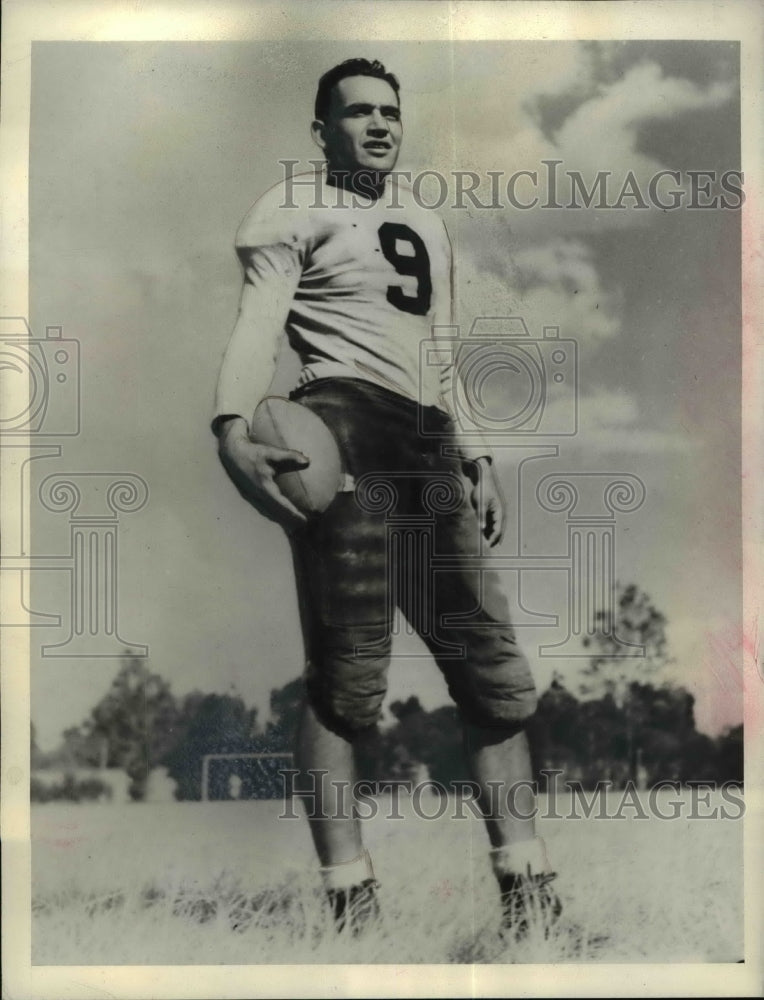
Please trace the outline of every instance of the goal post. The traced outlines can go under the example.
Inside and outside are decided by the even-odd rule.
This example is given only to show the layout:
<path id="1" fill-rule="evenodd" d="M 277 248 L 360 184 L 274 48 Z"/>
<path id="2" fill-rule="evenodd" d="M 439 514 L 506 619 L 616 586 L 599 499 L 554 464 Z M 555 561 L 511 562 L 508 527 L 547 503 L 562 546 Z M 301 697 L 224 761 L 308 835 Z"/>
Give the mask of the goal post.
<path id="1" fill-rule="evenodd" d="M 278 773 L 281 769 L 292 769 L 294 765 L 294 755 L 290 752 L 279 752 L 275 753 L 216 753 L 203 755 L 202 760 L 201 789 L 201 801 L 226 800 L 240 798 L 262 798 L 275 796 L 242 795 L 216 796 L 212 800 L 210 794 L 211 786 L 220 765 L 231 762 L 226 769 L 229 780 L 237 777 L 242 787 L 270 787 L 274 790 L 277 781 L 281 779 L 281 789 L 283 793 L 283 782 Z M 244 768 L 235 768 L 234 762 L 250 762 L 244 764 Z"/>

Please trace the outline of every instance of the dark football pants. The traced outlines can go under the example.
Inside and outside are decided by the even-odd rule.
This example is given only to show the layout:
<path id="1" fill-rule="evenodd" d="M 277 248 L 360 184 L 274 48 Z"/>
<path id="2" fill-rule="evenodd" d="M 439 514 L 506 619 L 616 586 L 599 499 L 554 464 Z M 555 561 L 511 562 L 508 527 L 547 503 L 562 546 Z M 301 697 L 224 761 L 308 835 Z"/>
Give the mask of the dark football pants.
<path id="1" fill-rule="evenodd" d="M 480 530 L 458 458 L 440 454 L 454 428 L 446 414 L 434 407 L 425 407 L 361 379 L 320 379 L 295 391 L 291 396 L 320 416 L 336 436 L 345 469 L 355 479 L 355 491 L 338 493 L 326 511 L 291 538 L 306 654 L 306 683 L 309 700 L 325 725 L 346 736 L 377 723 L 385 695 L 396 605 L 401 609 L 428 647 L 445 678 L 451 695 L 466 720 L 481 727 L 517 728 L 536 710 L 536 693 L 528 662 L 518 647 L 497 574 L 474 564 L 480 553 Z M 419 423 L 440 436 L 421 435 Z"/>

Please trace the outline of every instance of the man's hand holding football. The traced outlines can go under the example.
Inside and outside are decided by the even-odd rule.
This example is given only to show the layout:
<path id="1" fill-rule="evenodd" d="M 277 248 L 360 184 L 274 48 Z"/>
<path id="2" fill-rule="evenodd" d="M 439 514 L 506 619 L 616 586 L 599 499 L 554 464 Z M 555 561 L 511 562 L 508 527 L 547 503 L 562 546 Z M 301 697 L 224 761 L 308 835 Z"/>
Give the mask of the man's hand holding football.
<path id="1" fill-rule="evenodd" d="M 307 523 L 307 519 L 281 491 L 275 481 L 275 476 L 281 473 L 306 468 L 311 461 L 300 452 L 255 442 L 250 439 L 246 422 L 243 418 L 232 418 L 224 424 L 219 437 L 219 456 L 228 475 L 242 496 L 266 517 L 278 523 L 287 531 L 292 531 Z"/>

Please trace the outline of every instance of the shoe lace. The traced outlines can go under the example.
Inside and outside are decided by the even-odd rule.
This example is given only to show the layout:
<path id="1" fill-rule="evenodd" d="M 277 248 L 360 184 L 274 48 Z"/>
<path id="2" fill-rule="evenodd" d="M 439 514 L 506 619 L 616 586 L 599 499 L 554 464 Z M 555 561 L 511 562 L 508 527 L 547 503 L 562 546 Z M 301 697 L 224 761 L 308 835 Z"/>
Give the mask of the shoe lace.
<path id="1" fill-rule="evenodd" d="M 533 876 L 532 875 L 533 883 L 535 888 L 544 888 L 557 878 L 557 872 L 548 872 Z"/>

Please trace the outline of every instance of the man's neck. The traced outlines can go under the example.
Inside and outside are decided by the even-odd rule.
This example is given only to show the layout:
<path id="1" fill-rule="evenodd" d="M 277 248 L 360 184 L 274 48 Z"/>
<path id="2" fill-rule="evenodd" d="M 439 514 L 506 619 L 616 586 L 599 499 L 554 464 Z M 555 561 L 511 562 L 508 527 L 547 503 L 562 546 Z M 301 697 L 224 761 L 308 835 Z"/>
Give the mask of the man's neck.
<path id="1" fill-rule="evenodd" d="M 390 171 L 378 171 L 370 169 L 362 169 L 353 171 L 328 165 L 326 174 L 327 184 L 373 200 L 378 199 L 383 194 Z"/>

